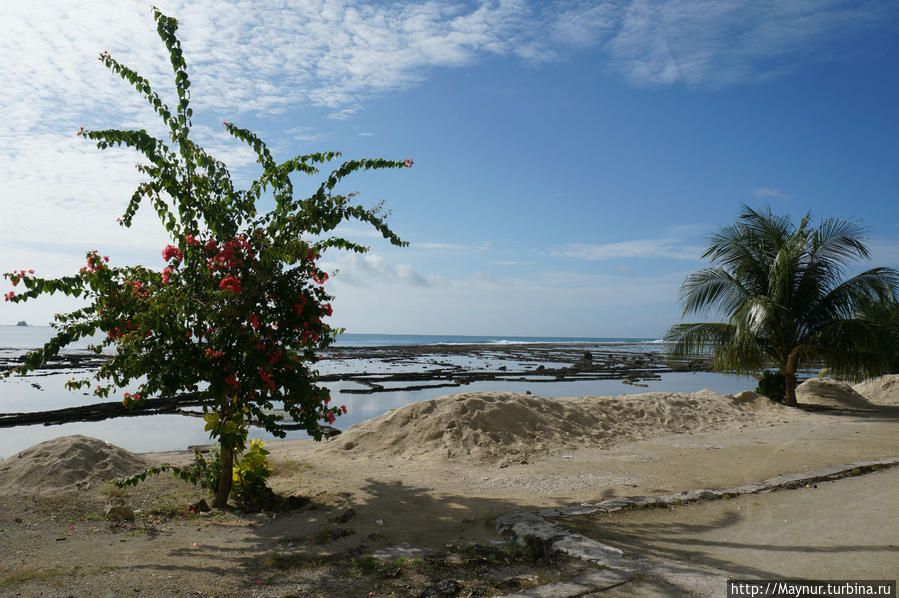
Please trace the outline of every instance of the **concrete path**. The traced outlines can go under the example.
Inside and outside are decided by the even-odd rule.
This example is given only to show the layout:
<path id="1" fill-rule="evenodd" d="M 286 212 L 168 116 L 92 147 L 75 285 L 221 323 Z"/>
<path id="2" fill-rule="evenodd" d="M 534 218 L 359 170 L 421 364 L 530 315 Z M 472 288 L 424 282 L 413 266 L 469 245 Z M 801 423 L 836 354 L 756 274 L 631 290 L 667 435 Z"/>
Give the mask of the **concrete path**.
<path id="1" fill-rule="evenodd" d="M 899 491 L 899 469 L 887 470 L 899 461 L 898 457 L 776 477 L 763 482 L 720 490 L 699 490 L 667 496 L 621 498 L 536 512 L 505 515 L 496 521 L 498 529 L 549 552 L 557 550 L 600 565 L 598 574 L 513 594 L 506 598 L 563 598 L 588 595 L 615 597 L 671 595 L 672 591 L 686 595 L 723 596 L 727 578 L 892 579 L 899 577 L 899 521 L 895 502 Z"/>

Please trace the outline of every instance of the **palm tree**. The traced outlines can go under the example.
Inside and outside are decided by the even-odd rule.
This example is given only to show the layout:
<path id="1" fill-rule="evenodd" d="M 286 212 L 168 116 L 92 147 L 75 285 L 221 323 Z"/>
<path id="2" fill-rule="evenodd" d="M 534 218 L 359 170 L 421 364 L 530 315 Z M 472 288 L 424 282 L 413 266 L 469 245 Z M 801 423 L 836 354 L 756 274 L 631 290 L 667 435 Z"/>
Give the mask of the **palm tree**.
<path id="1" fill-rule="evenodd" d="M 665 335 L 672 354 L 680 356 L 712 353 L 715 370 L 744 374 L 757 373 L 772 367 L 778 369 L 785 379 L 785 404 L 795 406 L 796 374 L 804 367 L 826 365 L 836 376 L 856 379 L 885 372 L 897 339 L 891 328 L 869 318 L 859 317 L 861 307 L 895 300 L 899 291 L 899 271 L 880 266 L 843 280 L 846 269 L 856 260 L 870 256 L 863 240 L 863 229 L 854 222 L 830 218 L 813 228 L 808 214 L 796 227 L 788 216 L 775 216 L 768 207 L 758 211 L 744 205 L 736 222 L 715 232 L 704 255 L 713 265 L 688 275 L 681 289 L 682 314 L 718 312 L 726 322 L 688 323 L 673 326 Z"/>

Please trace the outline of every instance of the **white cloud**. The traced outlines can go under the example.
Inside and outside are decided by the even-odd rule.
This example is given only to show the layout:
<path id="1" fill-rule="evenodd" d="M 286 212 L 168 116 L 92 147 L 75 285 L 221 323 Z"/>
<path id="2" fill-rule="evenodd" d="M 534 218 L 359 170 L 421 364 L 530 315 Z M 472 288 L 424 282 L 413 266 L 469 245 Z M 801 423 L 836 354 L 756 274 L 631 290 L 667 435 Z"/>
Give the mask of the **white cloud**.
<path id="1" fill-rule="evenodd" d="M 739 2 L 561 0 L 551 3 L 505 0 L 483 1 L 469 6 L 432 1 L 374 5 L 355 0 L 296 0 L 280 3 L 170 0 L 160 3 L 163 11 L 180 19 L 179 33 L 189 64 L 195 106 L 231 116 L 238 112 L 279 113 L 305 102 L 329 108 L 335 118 L 346 118 L 360 110 L 371 97 L 408 88 L 426 79 L 430 69 L 467 67 L 490 55 L 515 56 L 536 63 L 560 59 L 578 49 L 598 47 L 609 65 L 637 83 L 727 85 L 777 74 L 829 51 L 837 55 L 841 37 L 894 15 L 896 6 L 884 1 L 848 2 L 843 0 Z M 163 92 L 172 92 L 165 50 L 156 36 L 147 5 L 137 0 L 122 0 L 113 6 L 98 0 L 80 2 L 7 0 L 0 11 L 0 52 L 7 58 L 0 98 L 8 124 L 18 130 L 48 125 L 105 124 L 112 107 L 125 119 L 147 112 L 137 94 L 122 94 L 124 82 L 112 77 L 95 57 L 104 49 L 149 78 Z"/>
<path id="2" fill-rule="evenodd" d="M 551 255 L 595 261 L 622 258 L 663 258 L 693 260 L 697 260 L 703 251 L 700 247 L 688 245 L 677 239 L 646 239 L 602 244 L 588 244 L 582 243 L 566 244 L 551 251 Z"/>
<path id="3" fill-rule="evenodd" d="M 403 286 L 422 287 L 430 286 L 431 282 L 418 272 L 411 265 L 405 264 L 393 265 L 380 255 L 371 253 L 362 254 L 351 253 L 347 254 L 339 254 L 335 261 L 325 262 L 321 265 L 325 270 L 334 272 L 333 283 L 339 285 L 347 285 L 355 287 L 365 287 L 387 285 L 392 287 L 398 284 Z"/>
<path id="4" fill-rule="evenodd" d="M 634 83 L 658 85 L 681 83 L 693 86 L 720 87 L 770 78 L 792 70 L 809 61 L 837 58 L 846 46 L 840 42 L 847 37 L 879 22 L 888 22 L 897 9 L 895 3 L 878 1 L 856 2 L 829 0 L 782 2 L 777 0 L 729 2 L 682 0 L 659 1 L 635 0 L 629 3 L 609 44 L 613 64 Z"/>
<path id="5" fill-rule="evenodd" d="M 761 187 L 754 189 L 754 195 L 757 197 L 764 197 L 781 199 L 791 197 L 779 188 Z"/>
<path id="6" fill-rule="evenodd" d="M 476 245 L 457 244 L 429 242 L 414 242 L 410 245 L 415 248 L 424 249 L 459 251 L 484 251 L 489 250 L 491 246 L 490 243 L 484 243 Z"/>
<path id="7" fill-rule="evenodd" d="M 886 266 L 894 268 L 899 268 L 899 243 L 898 241 L 879 238 L 881 239 L 874 239 L 868 242 L 868 246 L 871 260 L 863 265 L 864 268 Z"/>
<path id="8" fill-rule="evenodd" d="M 660 336 L 678 317 L 677 296 L 684 275 L 678 273 L 655 277 L 583 274 L 573 272 L 539 271 L 520 278 L 497 280 L 486 271 L 461 279 L 453 279 L 426 287 L 404 287 L 401 292 L 388 280 L 375 281 L 363 291 L 347 287 L 338 290 L 334 303 L 334 324 L 355 332 L 554 335 L 583 336 Z"/>

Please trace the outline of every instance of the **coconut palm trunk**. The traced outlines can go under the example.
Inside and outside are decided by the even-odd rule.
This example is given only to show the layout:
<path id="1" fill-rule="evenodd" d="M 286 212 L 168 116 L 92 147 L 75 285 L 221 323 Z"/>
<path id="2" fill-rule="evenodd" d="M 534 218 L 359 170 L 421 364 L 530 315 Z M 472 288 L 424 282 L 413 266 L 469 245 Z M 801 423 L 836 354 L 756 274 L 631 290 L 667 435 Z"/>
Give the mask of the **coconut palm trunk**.
<path id="1" fill-rule="evenodd" d="M 784 373 L 785 388 L 785 392 L 783 404 L 787 406 L 796 407 L 798 404 L 796 396 L 797 380 L 795 373 Z"/>

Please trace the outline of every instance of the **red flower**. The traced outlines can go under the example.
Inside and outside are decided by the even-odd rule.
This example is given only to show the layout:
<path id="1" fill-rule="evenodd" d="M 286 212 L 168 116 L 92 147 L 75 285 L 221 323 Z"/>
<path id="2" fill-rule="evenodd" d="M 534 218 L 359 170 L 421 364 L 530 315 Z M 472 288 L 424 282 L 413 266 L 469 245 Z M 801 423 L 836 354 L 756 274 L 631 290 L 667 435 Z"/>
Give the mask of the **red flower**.
<path id="1" fill-rule="evenodd" d="M 345 415 L 347 413 L 347 409 L 345 405 L 341 405 L 340 409 L 341 409 L 343 414 Z"/>
<path id="2" fill-rule="evenodd" d="M 267 385 L 270 391 L 274 391 L 276 387 L 274 382 L 271 380 L 272 374 L 260 368 L 258 371 L 260 376 Z"/>
<path id="3" fill-rule="evenodd" d="M 167 267 L 163 270 L 162 275 L 162 280 L 163 284 L 169 284 L 170 280 L 170 275 L 172 271 L 171 268 Z"/>
<path id="4" fill-rule="evenodd" d="M 414 162 L 414 160 L 410 158 L 411 159 L 408 159 L 404 160 L 404 167 L 411 168 Z"/>
<path id="5" fill-rule="evenodd" d="M 230 276 L 223 278 L 219 285 L 219 289 L 225 290 L 226 289 L 230 291 L 235 294 L 239 294 L 242 290 L 242 286 L 240 280 L 235 276 Z"/>
<path id="6" fill-rule="evenodd" d="M 164 260 L 168 262 L 173 258 L 176 258 L 176 261 L 180 263 L 183 258 L 182 252 L 176 247 L 172 245 L 167 245 L 162 252 L 162 256 Z"/>
<path id="7" fill-rule="evenodd" d="M 4 300 L 7 301 L 8 301 L 14 297 L 15 293 L 11 291 L 4 295 Z"/>
<path id="8" fill-rule="evenodd" d="M 254 329 L 258 330 L 260 327 L 260 322 L 258 316 L 255 314 L 251 314 L 248 316 L 248 320 L 251 324 Z"/>
<path id="9" fill-rule="evenodd" d="M 239 385 L 236 379 L 232 376 L 229 376 L 225 378 L 225 383 L 232 387 L 236 391 Z"/>
<path id="10" fill-rule="evenodd" d="M 325 316 L 332 316 L 333 311 L 330 303 L 325 303 L 323 306 L 323 312 Z"/>
<path id="11" fill-rule="evenodd" d="M 324 284 L 328 279 L 328 275 L 326 272 L 322 272 L 320 278 L 317 272 L 313 271 L 310 274 L 314 281 L 319 284 Z"/>
<path id="12" fill-rule="evenodd" d="M 199 243 L 195 238 L 193 235 L 186 235 L 185 238 L 185 242 L 186 244 L 191 246 L 195 246 L 199 245 Z"/>

